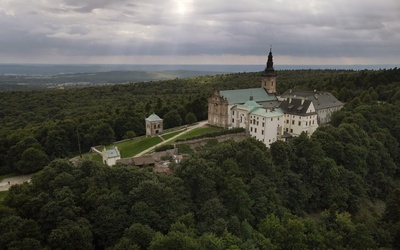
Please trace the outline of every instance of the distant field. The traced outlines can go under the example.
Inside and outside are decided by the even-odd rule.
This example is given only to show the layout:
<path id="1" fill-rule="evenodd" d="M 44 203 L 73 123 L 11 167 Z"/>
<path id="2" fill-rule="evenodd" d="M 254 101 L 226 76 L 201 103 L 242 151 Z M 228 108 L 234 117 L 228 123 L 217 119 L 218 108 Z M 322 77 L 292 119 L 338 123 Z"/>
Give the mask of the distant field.
<path id="1" fill-rule="evenodd" d="M 42 68 L 26 66 L 22 68 L 15 65 L 0 65 L 0 92 L 28 90 L 53 89 L 59 89 L 78 88 L 94 86 L 100 86 L 116 84 L 124 84 L 134 82 L 144 82 L 166 80 L 181 78 L 189 78 L 199 76 L 207 76 L 228 73 L 226 72 L 204 71 L 198 70 L 166 70 L 162 71 L 134 70 L 129 69 L 121 70 L 110 69 L 106 72 L 97 72 L 105 70 L 94 67 L 75 67 L 61 66 L 57 68 L 52 68 L 46 67 Z M 58 74 L 61 72 L 76 72 L 74 73 Z"/>

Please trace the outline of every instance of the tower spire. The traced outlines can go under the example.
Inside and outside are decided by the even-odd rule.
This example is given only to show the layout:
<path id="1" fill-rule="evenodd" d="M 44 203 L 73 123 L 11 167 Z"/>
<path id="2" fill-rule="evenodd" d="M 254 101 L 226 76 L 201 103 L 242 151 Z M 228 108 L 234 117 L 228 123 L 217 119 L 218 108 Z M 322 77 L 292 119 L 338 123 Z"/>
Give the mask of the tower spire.
<path id="1" fill-rule="evenodd" d="M 274 69 L 273 64 L 272 45 L 270 45 L 270 50 L 269 52 L 265 70 L 262 73 L 262 77 L 261 86 L 270 94 L 275 94 L 276 92 L 276 79 L 277 75 Z"/>
<path id="2" fill-rule="evenodd" d="M 268 57 L 267 63 L 265 71 L 274 71 L 273 64 L 272 46 L 271 44 L 270 47 L 270 51 Z"/>
<path id="3" fill-rule="evenodd" d="M 267 61 L 265 71 L 264 69 L 263 75 L 269 75 L 276 76 L 276 73 L 273 66 L 273 60 L 272 49 L 272 45 L 270 45 L 270 50 L 269 52 Z"/>

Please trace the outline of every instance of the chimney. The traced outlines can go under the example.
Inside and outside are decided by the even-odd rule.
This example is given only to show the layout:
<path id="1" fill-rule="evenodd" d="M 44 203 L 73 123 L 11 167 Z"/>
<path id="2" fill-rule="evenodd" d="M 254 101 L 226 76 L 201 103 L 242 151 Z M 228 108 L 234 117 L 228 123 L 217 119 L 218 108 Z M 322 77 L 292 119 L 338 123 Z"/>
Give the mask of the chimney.
<path id="1" fill-rule="evenodd" d="M 292 99 L 293 98 L 289 98 L 289 105 L 291 103 Z"/>
<path id="2" fill-rule="evenodd" d="M 304 103 L 304 99 L 301 99 L 301 105 L 305 104 Z"/>

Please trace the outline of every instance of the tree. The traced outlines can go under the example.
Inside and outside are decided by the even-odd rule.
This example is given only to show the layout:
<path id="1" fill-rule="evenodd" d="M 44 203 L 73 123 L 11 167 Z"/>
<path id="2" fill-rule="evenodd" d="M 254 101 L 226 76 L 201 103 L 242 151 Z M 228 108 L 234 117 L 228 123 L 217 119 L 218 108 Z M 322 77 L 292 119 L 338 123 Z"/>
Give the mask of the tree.
<path id="1" fill-rule="evenodd" d="M 41 249 L 39 240 L 41 236 L 40 231 L 38 224 L 34 221 L 29 219 L 24 219 L 18 216 L 12 215 L 0 219 L 0 244 L 1 248 L 8 249 Z M 32 243 L 31 248 L 27 248 L 27 243 Z"/>
<path id="2" fill-rule="evenodd" d="M 24 139 L 20 141 L 19 141 L 9 149 L 6 158 L 7 164 L 11 167 L 15 168 L 15 164 L 19 161 L 21 160 L 22 155 L 26 149 L 31 148 L 35 148 L 41 150 L 42 150 L 42 146 L 40 144 L 35 138 L 31 137 L 28 137 Z"/>
<path id="3" fill-rule="evenodd" d="M 133 245 L 137 246 L 137 249 L 148 249 L 149 246 L 156 232 L 150 227 L 148 225 L 144 225 L 139 223 L 135 223 L 125 230 L 124 235 L 119 241 L 120 242 L 116 245 L 118 246 L 127 245 Z"/>
<path id="4" fill-rule="evenodd" d="M 195 123 L 196 121 L 197 123 L 197 119 L 194 113 L 191 112 L 187 113 L 187 114 L 185 118 L 186 123 L 191 124 Z"/>
<path id="5" fill-rule="evenodd" d="M 182 120 L 179 114 L 176 110 L 172 110 L 165 114 L 163 121 L 164 121 L 164 128 L 168 128 L 177 127 L 181 125 L 182 124 Z"/>
<path id="6" fill-rule="evenodd" d="M 92 243 L 93 239 L 92 233 L 89 227 L 90 226 L 89 222 L 85 219 L 82 218 L 77 221 L 64 220 L 60 224 L 56 229 L 52 230 L 48 237 L 48 243 L 51 249 L 80 249 L 84 250 L 89 249 L 95 249 Z"/>
<path id="7" fill-rule="evenodd" d="M 199 239 L 199 248 L 197 249 L 204 250 L 220 250 L 227 249 L 227 245 L 226 247 L 225 245 L 222 238 L 215 236 L 217 235 L 211 234 L 203 234 Z"/>
<path id="8" fill-rule="evenodd" d="M 151 243 L 149 248 L 150 250 L 163 249 L 167 250 L 184 249 L 189 249 L 187 250 L 194 249 L 192 250 L 198 249 L 198 243 L 195 237 L 194 230 L 186 227 L 183 223 L 178 222 L 171 225 L 171 228 L 166 236 L 158 232 L 153 239 Z"/>
<path id="9" fill-rule="evenodd" d="M 136 136 L 135 132 L 130 130 L 131 131 L 127 131 L 123 138 L 126 139 L 131 139 L 132 140 L 135 136 L 136 138 Z"/>
<path id="10" fill-rule="evenodd" d="M 71 145 L 70 146 L 71 141 L 69 139 L 65 130 L 63 129 L 54 127 L 47 131 L 47 135 L 45 139 L 44 145 L 46 152 L 49 156 L 56 157 L 63 157 L 67 156 L 70 151 Z M 73 142 L 77 141 L 75 139 Z"/>
<path id="11" fill-rule="evenodd" d="M 93 210 L 90 215 L 90 222 L 93 228 L 92 231 L 93 232 L 96 246 L 104 248 L 105 247 L 110 247 L 117 243 L 122 236 L 125 228 L 129 225 L 130 221 L 129 221 L 126 209 L 122 206 L 119 208 L 115 208 L 108 206 L 109 205 L 104 203 L 100 205 Z"/>
<path id="12" fill-rule="evenodd" d="M 111 144 L 114 140 L 114 132 L 111 126 L 107 123 L 99 123 L 101 124 L 97 124 L 90 127 L 88 136 L 87 137 L 94 147 L 94 145 L 107 145 Z"/>
<path id="13" fill-rule="evenodd" d="M 21 158 L 15 165 L 15 168 L 20 172 L 24 174 L 27 174 L 36 172 L 44 168 L 49 162 L 47 155 L 41 150 L 32 147 L 27 149 L 22 153 Z"/>
<path id="14" fill-rule="evenodd" d="M 226 221 L 224 220 L 226 217 L 227 211 L 223 204 L 222 204 L 218 198 L 214 198 L 204 202 L 206 203 L 202 206 L 197 215 L 199 224 L 199 231 L 203 233 L 205 232 L 209 233 L 213 233 L 219 235 L 221 235 L 226 227 Z"/>

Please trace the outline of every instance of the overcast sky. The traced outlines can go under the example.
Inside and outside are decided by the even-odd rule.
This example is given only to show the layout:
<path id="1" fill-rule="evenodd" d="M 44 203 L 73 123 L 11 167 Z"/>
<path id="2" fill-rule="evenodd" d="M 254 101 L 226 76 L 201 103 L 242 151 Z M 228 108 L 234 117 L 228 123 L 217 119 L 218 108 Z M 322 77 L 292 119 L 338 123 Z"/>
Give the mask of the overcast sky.
<path id="1" fill-rule="evenodd" d="M 0 0 L 0 63 L 49 63 L 156 64 L 264 64 L 271 44 L 275 64 L 336 64 L 400 64 L 400 0 L 223 0 L 147 0 L 143 1 L 127 0 Z"/>

